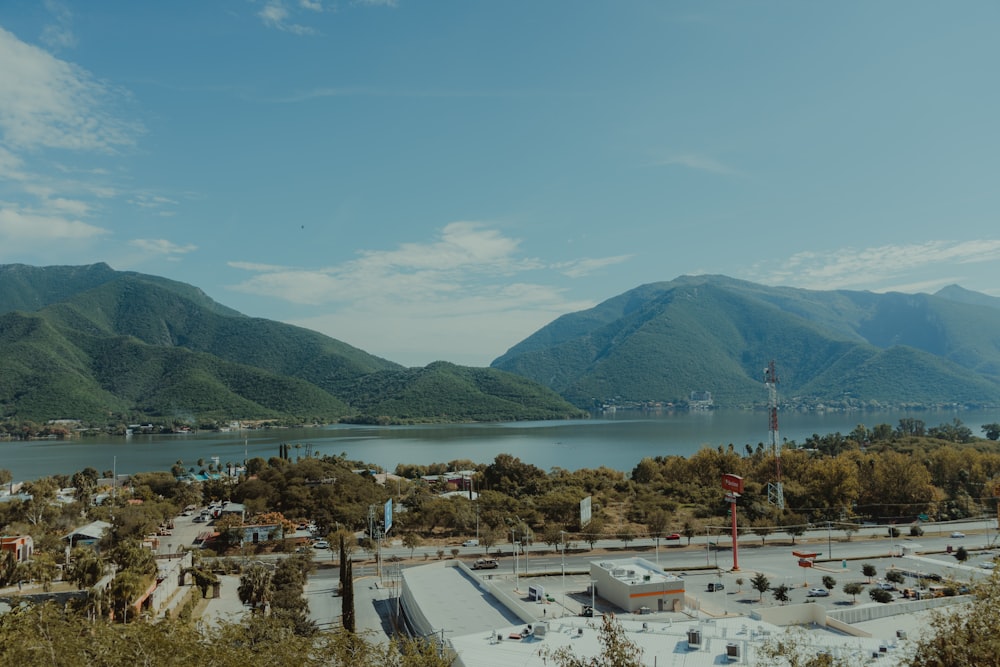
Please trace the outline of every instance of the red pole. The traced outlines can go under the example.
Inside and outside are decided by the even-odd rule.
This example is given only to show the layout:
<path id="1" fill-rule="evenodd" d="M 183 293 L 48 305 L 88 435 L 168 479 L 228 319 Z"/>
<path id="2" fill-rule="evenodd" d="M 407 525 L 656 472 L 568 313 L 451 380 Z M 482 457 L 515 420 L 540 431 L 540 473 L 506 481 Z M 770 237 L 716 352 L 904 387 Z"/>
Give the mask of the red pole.
<path id="1" fill-rule="evenodd" d="M 732 571 L 739 571 L 738 558 L 738 540 L 737 517 L 736 504 L 735 499 L 731 502 L 732 530 L 733 558 L 733 566 Z"/>

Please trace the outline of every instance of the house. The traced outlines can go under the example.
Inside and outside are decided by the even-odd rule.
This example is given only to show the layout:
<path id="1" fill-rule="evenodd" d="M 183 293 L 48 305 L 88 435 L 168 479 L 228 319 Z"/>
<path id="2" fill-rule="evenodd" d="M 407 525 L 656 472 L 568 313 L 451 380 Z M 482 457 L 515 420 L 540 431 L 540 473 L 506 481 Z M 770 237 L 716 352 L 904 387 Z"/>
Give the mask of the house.
<path id="1" fill-rule="evenodd" d="M 107 531 L 111 529 L 112 524 L 104 521 L 95 521 L 73 531 L 62 538 L 68 540 L 71 548 L 81 545 L 95 545 Z"/>
<path id="2" fill-rule="evenodd" d="M 26 562 L 32 559 L 33 551 L 33 541 L 31 535 L 21 535 L 17 536 L 4 536 L 0 537 L 0 553 L 9 552 L 13 553 L 16 562 Z"/>

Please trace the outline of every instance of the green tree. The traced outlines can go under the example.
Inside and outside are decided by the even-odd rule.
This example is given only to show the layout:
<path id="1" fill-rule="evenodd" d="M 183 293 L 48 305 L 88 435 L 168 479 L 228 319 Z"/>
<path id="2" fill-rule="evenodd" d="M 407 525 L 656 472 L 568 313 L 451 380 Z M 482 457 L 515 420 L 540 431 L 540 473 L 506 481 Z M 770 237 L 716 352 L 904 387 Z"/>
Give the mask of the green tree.
<path id="1" fill-rule="evenodd" d="M 757 572 L 751 579 L 751 587 L 759 593 L 759 601 L 762 601 L 763 594 L 770 590 L 770 582 L 767 576 L 761 572 Z"/>
<path id="2" fill-rule="evenodd" d="M 669 518 L 666 512 L 661 509 L 656 509 L 647 514 L 645 523 L 649 536 L 655 540 L 655 545 L 658 550 L 660 539 L 666 534 L 669 523 Z"/>
<path id="3" fill-rule="evenodd" d="M 988 440 L 997 441 L 1000 437 L 1000 423 L 991 423 L 982 425 L 981 428 Z"/>
<path id="4" fill-rule="evenodd" d="M 872 578 L 877 575 L 877 571 L 875 566 L 869 563 L 862 564 L 862 574 L 867 577 L 869 584 Z"/>
<path id="5" fill-rule="evenodd" d="M 828 591 L 832 591 L 836 586 L 836 579 L 829 575 L 824 575 L 822 578 L 822 584 Z"/>
<path id="6" fill-rule="evenodd" d="M 415 549 L 422 544 L 423 540 L 416 532 L 408 531 L 402 535 L 402 544 L 411 551 L 411 559 L 412 561 Z"/>
<path id="7" fill-rule="evenodd" d="M 869 595 L 872 600 L 879 603 L 887 603 L 892 601 L 893 597 L 889 591 L 878 587 L 874 587 L 869 591 Z"/>
<path id="8" fill-rule="evenodd" d="M 589 523 L 585 528 L 582 534 L 583 538 L 589 545 L 592 551 L 596 542 L 604 537 L 605 523 L 601 516 L 594 515 Z"/>
<path id="9" fill-rule="evenodd" d="M 969 554 L 964 546 L 959 546 L 957 550 L 955 551 L 954 556 L 959 562 L 964 562 L 968 560 Z"/>
<path id="10" fill-rule="evenodd" d="M 772 595 L 776 601 L 783 605 L 789 601 L 789 587 L 784 584 L 780 584 L 771 590 Z"/>
<path id="11" fill-rule="evenodd" d="M 889 569 L 886 573 L 885 577 L 887 581 L 897 585 L 905 582 L 905 578 L 902 572 L 898 570 L 894 569 Z"/>
<path id="12" fill-rule="evenodd" d="M 265 612 L 273 594 L 272 577 L 271 571 L 259 563 L 254 563 L 241 575 L 238 590 L 239 599 L 242 603 L 250 606 L 252 613 L 256 614 Z"/>
<path id="13" fill-rule="evenodd" d="M 849 582 L 844 585 L 842 589 L 845 593 L 852 596 L 854 602 L 856 602 L 856 596 L 861 593 L 864 589 L 864 584 L 860 582 Z"/>

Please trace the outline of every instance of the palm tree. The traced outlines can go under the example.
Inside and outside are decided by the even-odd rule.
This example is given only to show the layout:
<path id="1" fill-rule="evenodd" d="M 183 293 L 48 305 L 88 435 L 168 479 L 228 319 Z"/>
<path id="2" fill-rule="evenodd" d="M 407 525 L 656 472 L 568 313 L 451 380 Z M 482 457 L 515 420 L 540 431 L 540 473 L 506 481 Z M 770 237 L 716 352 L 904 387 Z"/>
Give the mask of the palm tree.
<path id="1" fill-rule="evenodd" d="M 272 579 L 271 572 L 261 565 L 255 563 L 241 576 L 238 591 L 238 595 L 241 602 L 250 606 L 253 613 L 264 612 L 272 594 Z"/>
<path id="2" fill-rule="evenodd" d="M 119 612 L 123 623 L 128 623 L 128 609 L 143 588 L 142 576 L 137 572 L 132 570 L 125 570 L 119 572 L 115 577 L 110 589 L 110 593 L 114 609 Z"/>

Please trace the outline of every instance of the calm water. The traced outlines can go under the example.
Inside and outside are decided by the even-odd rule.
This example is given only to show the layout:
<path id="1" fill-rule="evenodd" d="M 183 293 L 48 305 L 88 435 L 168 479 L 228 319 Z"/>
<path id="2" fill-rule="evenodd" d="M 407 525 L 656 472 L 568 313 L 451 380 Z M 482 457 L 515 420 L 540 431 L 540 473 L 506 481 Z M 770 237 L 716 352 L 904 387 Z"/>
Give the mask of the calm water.
<path id="1" fill-rule="evenodd" d="M 765 412 L 716 411 L 646 416 L 628 412 L 602 418 L 576 422 L 532 422 L 528 423 L 392 427 L 330 426 L 325 428 L 198 434 L 183 436 L 140 436 L 63 441 L 0 442 L 0 467 L 12 471 L 15 480 L 33 479 L 52 474 L 70 474 L 91 465 L 99 471 L 116 469 L 119 473 L 167 470 L 180 458 L 188 468 L 199 460 L 218 456 L 221 463 L 242 461 L 245 456 L 276 457 L 280 442 L 303 445 L 295 453 L 341 454 L 392 470 L 399 463 L 430 463 L 466 459 L 487 464 L 499 453 L 508 453 L 545 470 L 559 467 L 572 470 L 604 466 L 628 472 L 645 456 L 691 454 L 703 447 L 733 444 L 739 449 L 769 440 Z M 780 414 L 780 437 L 801 443 L 811 434 L 848 433 L 861 422 L 870 428 L 883 422 L 895 426 L 902 417 L 922 419 L 929 428 L 958 418 L 979 437 L 981 424 L 1000 422 L 1000 411 L 833 413 L 826 414 L 784 413 Z"/>

